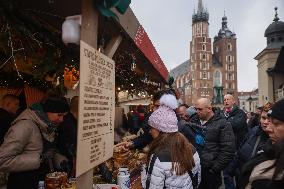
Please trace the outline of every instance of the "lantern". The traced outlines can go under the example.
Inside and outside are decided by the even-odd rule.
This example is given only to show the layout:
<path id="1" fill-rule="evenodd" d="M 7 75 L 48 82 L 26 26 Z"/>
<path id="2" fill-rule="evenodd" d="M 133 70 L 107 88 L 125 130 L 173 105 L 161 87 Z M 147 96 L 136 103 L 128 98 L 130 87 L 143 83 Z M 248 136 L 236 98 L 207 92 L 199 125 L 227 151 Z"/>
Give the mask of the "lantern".
<path id="1" fill-rule="evenodd" d="M 62 39 L 65 44 L 72 43 L 79 44 L 80 40 L 80 31 L 81 19 L 81 15 L 76 15 L 78 16 L 74 16 L 66 17 L 66 18 L 62 25 Z"/>

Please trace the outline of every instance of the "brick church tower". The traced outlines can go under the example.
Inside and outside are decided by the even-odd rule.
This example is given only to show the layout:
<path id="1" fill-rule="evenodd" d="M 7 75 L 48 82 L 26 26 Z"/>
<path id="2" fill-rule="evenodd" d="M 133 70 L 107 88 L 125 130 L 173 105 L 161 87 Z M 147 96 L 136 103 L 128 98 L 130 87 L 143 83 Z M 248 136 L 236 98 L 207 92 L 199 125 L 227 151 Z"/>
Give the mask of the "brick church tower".
<path id="1" fill-rule="evenodd" d="M 192 40 L 190 43 L 190 65 L 189 69 L 191 80 L 191 91 L 189 97 L 189 101 L 194 102 L 200 97 L 204 97 L 211 98 L 213 95 L 213 90 L 212 68 L 212 54 L 211 39 L 209 36 L 209 14 L 207 10 L 203 8 L 202 0 L 199 0 L 197 12 L 194 11 L 192 18 Z"/>
<path id="2" fill-rule="evenodd" d="M 236 34 L 229 29 L 227 25 L 227 18 L 224 13 L 224 15 L 222 18 L 222 26 L 218 33 L 218 35 L 214 37 L 213 48 L 213 77 L 213 88 L 214 92 L 213 101 L 214 104 L 219 104 L 223 103 L 223 95 L 229 93 L 236 97 L 238 93 L 237 82 L 237 53 L 236 38 Z"/>
<path id="3" fill-rule="evenodd" d="M 191 105 L 195 103 L 198 98 L 202 97 L 209 98 L 215 106 L 223 106 L 223 96 L 228 93 L 233 94 L 236 100 L 238 98 L 237 93 L 238 90 L 237 85 L 237 57 L 236 34 L 229 29 L 227 25 L 227 18 L 224 14 L 222 18 L 222 25 L 217 35 L 214 37 L 213 48 L 212 47 L 211 39 L 209 36 L 209 14 L 203 5 L 202 0 L 198 0 L 198 8 L 196 13 L 195 9 L 192 18 L 192 40 L 190 43 L 190 59 L 181 64 L 172 70 L 170 73 L 175 79 L 178 90 L 180 90 L 183 102 Z"/>

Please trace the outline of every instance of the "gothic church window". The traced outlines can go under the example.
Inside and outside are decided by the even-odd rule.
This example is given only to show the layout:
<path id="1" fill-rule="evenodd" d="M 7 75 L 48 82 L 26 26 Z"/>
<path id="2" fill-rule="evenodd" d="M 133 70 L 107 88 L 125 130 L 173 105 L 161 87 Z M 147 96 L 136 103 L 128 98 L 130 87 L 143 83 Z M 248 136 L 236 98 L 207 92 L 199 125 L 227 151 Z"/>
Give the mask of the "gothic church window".
<path id="1" fill-rule="evenodd" d="M 202 73 L 202 78 L 205 79 L 207 78 L 207 73 L 205 72 Z"/>
<path id="2" fill-rule="evenodd" d="M 203 62 L 202 61 L 201 66 L 202 64 L 201 69 L 206 70 L 206 64 L 207 63 Z"/>
<path id="3" fill-rule="evenodd" d="M 232 47 L 231 43 L 228 43 L 227 48 L 228 51 L 232 51 Z"/>
<path id="4" fill-rule="evenodd" d="M 232 89 L 232 84 L 230 83 L 228 83 L 228 89 Z"/>
<path id="5" fill-rule="evenodd" d="M 229 62 L 233 62 L 232 56 L 231 55 L 227 55 L 229 56 L 226 56 L 226 61 Z"/>
<path id="6" fill-rule="evenodd" d="M 214 79 L 213 77 L 214 82 L 214 86 L 221 86 L 222 84 L 222 76 L 220 71 L 218 69 L 214 74 Z"/>
<path id="7" fill-rule="evenodd" d="M 206 55 L 204 54 L 202 54 L 202 60 L 206 60 Z"/>
<path id="8" fill-rule="evenodd" d="M 204 43 L 202 46 L 202 50 L 205 51 L 206 51 L 206 45 Z"/>

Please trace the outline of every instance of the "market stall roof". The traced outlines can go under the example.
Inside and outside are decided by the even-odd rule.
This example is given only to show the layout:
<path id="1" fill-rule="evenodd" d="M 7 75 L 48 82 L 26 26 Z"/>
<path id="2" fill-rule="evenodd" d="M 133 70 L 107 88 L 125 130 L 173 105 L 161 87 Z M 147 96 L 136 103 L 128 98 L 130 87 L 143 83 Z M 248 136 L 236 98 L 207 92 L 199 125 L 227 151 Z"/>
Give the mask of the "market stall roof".
<path id="1" fill-rule="evenodd" d="M 168 71 L 148 36 L 143 27 L 135 16 L 133 12 L 129 6 L 124 15 L 120 14 L 115 10 L 113 10 L 119 18 L 118 20 L 114 19 L 110 22 L 109 21 L 105 22 L 105 19 L 101 17 L 99 21 L 100 23 L 104 22 L 102 27 L 99 26 L 99 35 L 105 35 L 107 29 L 106 28 L 110 29 L 109 35 L 114 36 L 122 33 L 125 37 L 127 42 L 121 45 L 129 51 L 134 50 L 128 48 L 137 48 L 133 51 L 137 54 L 145 56 L 145 61 L 138 62 L 137 67 L 141 70 L 147 70 L 148 73 L 153 80 L 159 82 L 165 82 L 168 77 Z M 81 15 L 81 1 L 73 0 L 63 0 L 59 1 L 49 0 L 44 1 L 30 0 L 26 0 L 22 1 L 18 0 L 14 0 L 20 4 L 21 8 L 36 14 L 43 20 L 57 30 L 58 33 L 61 33 L 61 28 L 62 24 L 67 16 L 77 15 Z M 128 44 L 133 42 L 137 47 Z M 117 27 L 113 28 L 115 22 Z"/>

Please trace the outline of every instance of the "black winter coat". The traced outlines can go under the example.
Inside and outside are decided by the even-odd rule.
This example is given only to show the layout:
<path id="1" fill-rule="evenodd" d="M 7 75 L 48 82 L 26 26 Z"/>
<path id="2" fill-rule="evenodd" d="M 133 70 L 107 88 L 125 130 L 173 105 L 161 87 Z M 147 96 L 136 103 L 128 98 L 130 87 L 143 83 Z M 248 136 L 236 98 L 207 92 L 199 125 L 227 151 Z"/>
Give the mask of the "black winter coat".
<path id="1" fill-rule="evenodd" d="M 205 142 L 203 147 L 198 151 L 200 156 L 201 162 L 201 166 L 204 168 L 211 169 L 212 172 L 218 173 L 222 171 L 229 163 L 233 159 L 235 150 L 235 139 L 231 124 L 225 120 L 219 113 L 215 113 L 213 117 L 208 120 L 203 126 L 205 127 L 204 138 Z M 192 122 L 201 125 L 200 121 L 197 116 Z"/>
<path id="2" fill-rule="evenodd" d="M 268 160 L 272 160 L 275 159 L 275 153 L 274 148 L 270 140 L 268 140 L 263 149 L 263 152 L 258 154 L 253 158 L 246 163 L 243 167 L 241 171 L 239 185 L 239 189 L 245 189 L 246 185 L 249 183 L 249 179 L 253 170 L 255 167 L 256 166 L 261 163 Z M 258 186 L 262 186 L 261 188 L 272 188 L 272 187 L 266 187 L 266 184 L 263 183 Z M 280 187 L 273 187 L 274 188 L 272 189 L 277 189 Z M 260 188 L 255 186 L 252 188 Z"/>
<path id="3" fill-rule="evenodd" d="M 244 139 L 248 131 L 247 124 L 246 119 L 247 121 L 247 117 L 244 111 L 235 106 L 235 104 L 231 112 L 227 114 L 223 110 L 221 114 L 224 118 L 226 118 L 228 122 L 230 122 L 233 129 L 234 135 L 235 135 L 236 149 L 239 149 L 241 143 Z"/>
<path id="4" fill-rule="evenodd" d="M 59 125 L 58 130 L 57 146 L 59 150 L 60 153 L 67 157 L 68 161 L 69 170 L 70 172 L 73 168 L 73 161 L 76 157 L 77 139 L 77 120 L 73 115 L 73 114 L 69 112 L 69 113 L 64 116 L 64 118 L 63 122 Z M 71 172 L 67 173 L 70 174 L 70 173 Z"/>
<path id="5" fill-rule="evenodd" d="M 257 126 L 250 130 L 250 131 L 245 138 L 240 147 L 234 159 L 229 165 L 227 169 L 230 175 L 235 175 L 235 173 L 240 172 L 240 171 L 244 164 L 250 160 L 252 158 L 259 152 L 263 151 L 265 145 L 269 138 L 267 134 L 259 127 L 261 126 Z"/>

